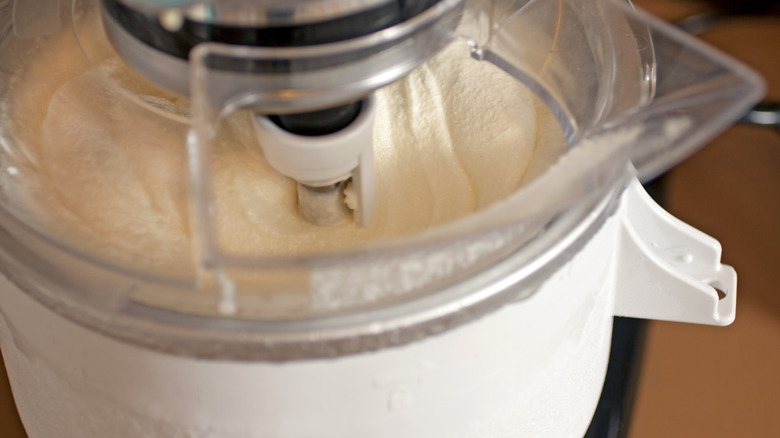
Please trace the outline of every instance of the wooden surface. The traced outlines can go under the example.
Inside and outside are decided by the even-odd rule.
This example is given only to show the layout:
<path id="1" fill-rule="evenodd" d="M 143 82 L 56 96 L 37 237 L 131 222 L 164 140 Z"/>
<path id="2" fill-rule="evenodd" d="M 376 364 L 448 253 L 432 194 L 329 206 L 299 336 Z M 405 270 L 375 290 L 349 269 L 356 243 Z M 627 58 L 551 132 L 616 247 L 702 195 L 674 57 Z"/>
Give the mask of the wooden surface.
<path id="1" fill-rule="evenodd" d="M 16 411 L 16 408 L 12 398 L 3 360 L 0 360 L 0 437 L 5 438 L 26 438 L 27 436 L 24 432 L 21 422 Z"/>
<path id="2" fill-rule="evenodd" d="M 777 286 L 780 282 L 780 133 L 767 128 L 734 127 L 669 173 L 667 183 L 668 209 L 682 219 L 719 239 L 723 243 L 724 261 L 735 266 L 739 274 L 737 321 L 730 327 L 720 328 L 661 322 L 651 322 L 635 409 L 629 438 L 683 437 L 690 438 L 746 437 L 757 438 L 780 437 L 780 291 Z M 768 79 L 770 97 L 780 100 L 780 18 L 740 20 L 707 33 L 701 37 L 757 69 Z M 636 4 L 663 18 L 673 21 L 706 8 L 704 2 L 693 0 L 635 0 Z M 4 370 L 0 363 L 0 438 L 24 438 L 23 432 L 10 397 Z"/>

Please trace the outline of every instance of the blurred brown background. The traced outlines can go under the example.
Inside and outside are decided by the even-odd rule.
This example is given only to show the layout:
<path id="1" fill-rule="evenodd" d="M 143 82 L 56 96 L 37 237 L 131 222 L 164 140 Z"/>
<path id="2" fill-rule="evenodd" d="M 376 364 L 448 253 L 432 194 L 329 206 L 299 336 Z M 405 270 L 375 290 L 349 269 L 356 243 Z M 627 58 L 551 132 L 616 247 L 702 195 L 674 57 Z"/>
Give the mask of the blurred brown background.
<path id="1" fill-rule="evenodd" d="M 775 287 L 780 281 L 780 132 L 768 127 L 735 126 L 666 176 L 666 207 L 678 217 L 720 240 L 723 246 L 724 262 L 735 266 L 739 274 L 738 318 L 731 327 L 721 328 L 662 322 L 650 322 L 638 393 L 628 437 L 635 438 L 684 437 L 736 437 L 769 438 L 780 437 L 780 291 Z M 780 16 L 740 17 L 718 25 L 701 35 L 703 39 L 752 66 L 764 75 L 769 87 L 768 98 L 780 102 Z M 676 21 L 711 8 L 713 3 L 700 0 L 634 0 L 635 4 L 664 19 Z M 25 438 L 10 395 L 4 369 L 0 361 L 0 438 Z M 723 2 L 734 7 L 758 2 Z"/>
<path id="2" fill-rule="evenodd" d="M 723 261 L 734 266 L 739 274 L 737 317 L 733 325 L 723 328 L 661 322 L 650 323 L 638 393 L 629 438 L 688 437 L 744 437 L 761 438 L 780 437 L 780 291 L 777 286 L 780 282 L 780 131 L 767 127 L 735 126 L 669 173 L 666 180 L 667 209 L 681 219 L 715 237 L 723 244 Z M 780 102 L 780 15 L 766 15 L 735 18 L 712 27 L 699 37 L 758 70 L 768 83 L 768 99 Z M 712 4 L 701 0 L 634 0 L 635 4 L 667 20 L 676 21 L 711 8 Z M 734 8 L 760 2 L 718 1 Z"/>

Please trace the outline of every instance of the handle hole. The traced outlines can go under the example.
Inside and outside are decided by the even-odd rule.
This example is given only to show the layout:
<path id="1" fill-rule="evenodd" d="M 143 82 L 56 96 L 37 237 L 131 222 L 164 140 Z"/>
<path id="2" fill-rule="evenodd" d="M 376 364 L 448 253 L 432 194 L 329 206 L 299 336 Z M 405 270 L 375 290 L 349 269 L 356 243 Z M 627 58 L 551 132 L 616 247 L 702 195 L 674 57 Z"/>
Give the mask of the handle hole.
<path id="1" fill-rule="evenodd" d="M 714 281 L 709 283 L 709 284 L 716 292 L 719 300 L 721 300 L 725 298 L 728 294 L 728 290 L 726 286 L 722 283 L 718 281 Z"/>

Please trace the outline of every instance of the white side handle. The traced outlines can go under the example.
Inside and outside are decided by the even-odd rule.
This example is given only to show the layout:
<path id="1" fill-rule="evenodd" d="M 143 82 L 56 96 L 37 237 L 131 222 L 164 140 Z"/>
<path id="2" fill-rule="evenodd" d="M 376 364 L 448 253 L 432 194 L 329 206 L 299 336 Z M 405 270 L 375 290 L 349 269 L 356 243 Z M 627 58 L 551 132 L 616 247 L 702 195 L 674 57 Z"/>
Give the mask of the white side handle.
<path id="1" fill-rule="evenodd" d="M 638 180 L 634 180 L 623 195 L 621 208 L 624 213 L 618 251 L 616 283 L 615 315 L 642 318 L 725 326 L 732 323 L 735 317 L 736 293 L 736 274 L 733 268 L 720 263 L 721 247 L 719 242 L 676 218 L 657 205 L 644 190 Z"/>

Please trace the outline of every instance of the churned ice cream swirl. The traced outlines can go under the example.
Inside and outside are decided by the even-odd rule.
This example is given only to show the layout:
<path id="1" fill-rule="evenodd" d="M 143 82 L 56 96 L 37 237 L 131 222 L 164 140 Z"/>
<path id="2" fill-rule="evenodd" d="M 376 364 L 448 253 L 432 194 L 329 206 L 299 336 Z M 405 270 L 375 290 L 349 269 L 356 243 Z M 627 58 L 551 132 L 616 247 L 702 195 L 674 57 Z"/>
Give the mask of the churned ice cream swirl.
<path id="1" fill-rule="evenodd" d="M 361 229 L 351 221 L 328 227 L 317 227 L 304 220 L 297 211 L 295 182 L 274 171 L 267 163 L 254 136 L 249 115 L 238 111 L 225 120 L 212 159 L 216 227 L 220 244 L 230 253 L 245 255 L 297 254 L 344 247 L 406 235 L 458 219 L 507 196 L 544 170 L 563 152 L 565 141 L 551 113 L 528 89 L 495 66 L 472 58 L 466 43 L 457 41 L 402 80 L 377 91 L 377 116 L 374 133 L 378 208 L 370 226 Z M 37 221 L 57 237 L 99 255 L 175 271 L 192 263 L 192 231 L 189 200 L 190 192 L 185 140 L 188 129 L 189 101 L 146 82 L 121 62 L 96 31 L 91 50 L 102 55 L 96 67 L 88 64 L 72 36 L 63 35 L 41 47 L 15 82 L 13 133 L 24 147 L 27 165 L 22 166 L 26 200 Z M 129 98 L 120 88 L 131 91 L 138 99 Z"/>

